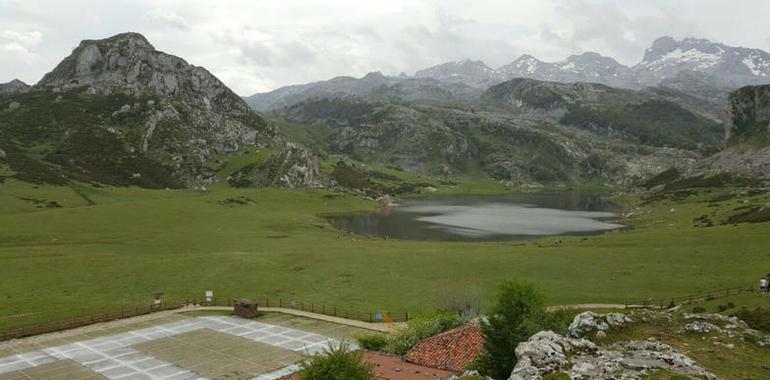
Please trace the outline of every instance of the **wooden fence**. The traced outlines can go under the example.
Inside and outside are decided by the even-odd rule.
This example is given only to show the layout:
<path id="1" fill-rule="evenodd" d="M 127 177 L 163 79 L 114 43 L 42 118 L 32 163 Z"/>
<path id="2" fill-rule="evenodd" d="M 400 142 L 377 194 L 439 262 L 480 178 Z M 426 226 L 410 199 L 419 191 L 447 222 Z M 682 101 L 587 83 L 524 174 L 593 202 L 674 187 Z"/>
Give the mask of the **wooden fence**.
<path id="1" fill-rule="evenodd" d="M 76 328 L 98 323 L 102 323 L 149 314 L 154 312 L 179 309 L 187 305 L 216 306 L 232 307 L 238 299 L 246 298 L 257 303 L 259 307 L 275 307 L 291 309 L 374 323 L 381 322 L 403 322 L 409 320 L 411 316 L 408 312 L 391 313 L 387 312 L 367 312 L 333 306 L 323 305 L 290 299 L 277 298 L 225 297 L 217 297 L 208 303 L 201 300 L 189 299 L 179 302 L 163 302 L 159 305 L 129 308 L 111 312 L 106 312 L 68 319 L 55 321 L 29 326 L 0 331 L 0 341 L 15 339 Z"/>
<path id="2" fill-rule="evenodd" d="M 751 287 L 735 287 L 725 289 L 706 292 L 698 294 L 674 298 L 669 298 L 651 299 L 634 302 L 625 302 L 626 308 L 632 308 L 636 307 L 647 308 L 668 308 L 688 304 L 722 298 L 734 295 L 756 292 L 757 290 Z"/>
<path id="3" fill-rule="evenodd" d="M 54 321 L 36 325 L 12 329 L 4 331 L 0 331 L 0 341 L 15 339 L 76 328 L 93 324 L 108 322 L 125 318 L 129 318 L 148 314 L 159 311 L 178 309 L 182 305 L 169 305 L 165 303 L 161 303 L 160 305 L 129 308 L 125 308 L 119 311 L 99 313 L 86 316 L 63 320 Z"/>

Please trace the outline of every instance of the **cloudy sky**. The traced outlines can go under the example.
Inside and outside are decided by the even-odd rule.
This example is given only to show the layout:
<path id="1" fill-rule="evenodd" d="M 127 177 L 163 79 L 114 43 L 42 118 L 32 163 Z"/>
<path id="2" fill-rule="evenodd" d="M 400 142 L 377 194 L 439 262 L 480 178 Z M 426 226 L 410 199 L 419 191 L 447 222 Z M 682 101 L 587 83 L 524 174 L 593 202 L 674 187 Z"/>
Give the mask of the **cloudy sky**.
<path id="1" fill-rule="evenodd" d="M 453 60 L 479 59 L 494 67 L 506 64 L 525 52 L 547 61 L 561 60 L 568 55 L 590 50 L 614 57 L 624 64 L 635 64 L 653 40 L 661 35 L 708 38 L 729 44 L 770 50 L 770 1 L 761 0 L 444 0 L 68 0 L 0 0 L 0 83 L 17 78 L 33 84 L 49 71 L 83 39 L 96 39 L 127 31 L 141 32 L 160 50 L 183 57 L 190 63 L 206 67 L 242 96 L 269 90 L 285 85 L 327 79 L 340 75 L 360 76 L 372 71 L 381 71 L 386 74 L 411 73 L 424 67 Z"/>

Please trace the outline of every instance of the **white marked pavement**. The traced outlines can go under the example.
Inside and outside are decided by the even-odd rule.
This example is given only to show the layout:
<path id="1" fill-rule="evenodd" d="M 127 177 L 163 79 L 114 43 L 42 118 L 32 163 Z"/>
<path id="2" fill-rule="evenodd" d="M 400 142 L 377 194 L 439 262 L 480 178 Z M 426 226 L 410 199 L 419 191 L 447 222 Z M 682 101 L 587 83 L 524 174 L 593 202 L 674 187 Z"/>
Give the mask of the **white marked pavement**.
<path id="1" fill-rule="evenodd" d="M 0 374 L 26 369 L 64 359 L 73 360 L 109 379 L 133 380 L 144 379 L 167 379 L 171 380 L 204 379 L 195 373 L 168 362 L 162 361 L 132 348 L 134 345 L 202 329 L 207 329 L 278 347 L 292 351 L 313 354 L 320 351 L 336 341 L 325 336 L 300 330 L 238 318 L 222 316 L 194 318 L 132 331 L 24 353 L 8 357 L 0 358 Z M 289 366 L 273 372 L 257 376 L 257 380 L 274 380 L 296 371 L 297 366 Z"/>

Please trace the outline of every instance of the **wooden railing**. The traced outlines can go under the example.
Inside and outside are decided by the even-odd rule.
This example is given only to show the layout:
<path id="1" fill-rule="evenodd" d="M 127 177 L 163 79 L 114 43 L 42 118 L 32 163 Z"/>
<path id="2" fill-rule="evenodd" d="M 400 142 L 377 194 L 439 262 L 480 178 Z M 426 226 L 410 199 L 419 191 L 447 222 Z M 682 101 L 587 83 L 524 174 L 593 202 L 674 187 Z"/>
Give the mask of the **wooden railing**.
<path id="1" fill-rule="evenodd" d="M 670 298 L 650 299 L 633 302 L 625 302 L 626 308 L 640 307 L 643 308 L 668 308 L 677 306 L 727 297 L 742 294 L 756 292 L 757 290 L 751 287 L 733 287 L 735 288 L 730 288 L 712 291 L 681 297 Z"/>

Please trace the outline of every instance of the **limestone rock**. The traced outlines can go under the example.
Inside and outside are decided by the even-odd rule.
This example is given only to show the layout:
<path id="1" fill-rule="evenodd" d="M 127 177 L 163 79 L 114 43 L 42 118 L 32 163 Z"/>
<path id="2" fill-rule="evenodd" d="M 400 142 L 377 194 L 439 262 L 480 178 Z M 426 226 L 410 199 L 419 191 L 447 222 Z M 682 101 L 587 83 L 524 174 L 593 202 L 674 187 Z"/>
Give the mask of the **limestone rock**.
<path id="1" fill-rule="evenodd" d="M 536 334 L 516 348 L 518 362 L 508 380 L 540 380 L 547 374 L 560 371 L 565 373 L 574 379 L 593 379 L 604 380 L 627 379 L 639 380 L 651 373 L 662 370 L 708 379 L 718 379 L 690 358 L 668 345 L 652 339 L 644 341 L 630 341 L 618 343 L 606 348 L 598 347 L 588 340 L 565 337 L 550 331 L 545 331 Z"/>
<path id="2" fill-rule="evenodd" d="M 716 322 L 733 325 L 738 327 L 747 329 L 749 327 L 747 323 L 736 317 L 732 317 L 719 314 L 693 314 L 687 313 L 683 315 L 685 320 L 696 320 Z"/>
<path id="3" fill-rule="evenodd" d="M 700 334 L 707 334 L 715 332 L 720 332 L 721 328 L 711 323 L 703 321 L 697 321 L 686 324 L 683 331 Z"/>
<path id="4" fill-rule="evenodd" d="M 567 354 L 579 351 L 589 351 L 593 352 L 597 350 L 597 346 L 593 343 L 585 339 L 575 339 L 562 336 L 551 331 L 541 331 L 530 338 L 529 340 L 518 345 L 515 351 L 518 362 L 511 375 L 509 380 L 519 380 L 540 379 L 543 374 L 553 372 L 566 366 L 570 363 Z"/>
<path id="5" fill-rule="evenodd" d="M 605 334 L 612 327 L 621 327 L 634 321 L 631 318 L 621 313 L 598 314 L 588 311 L 577 315 L 569 327 L 569 336 L 575 338 L 580 338 L 586 336 L 590 333 L 597 333 L 601 332 Z"/>

